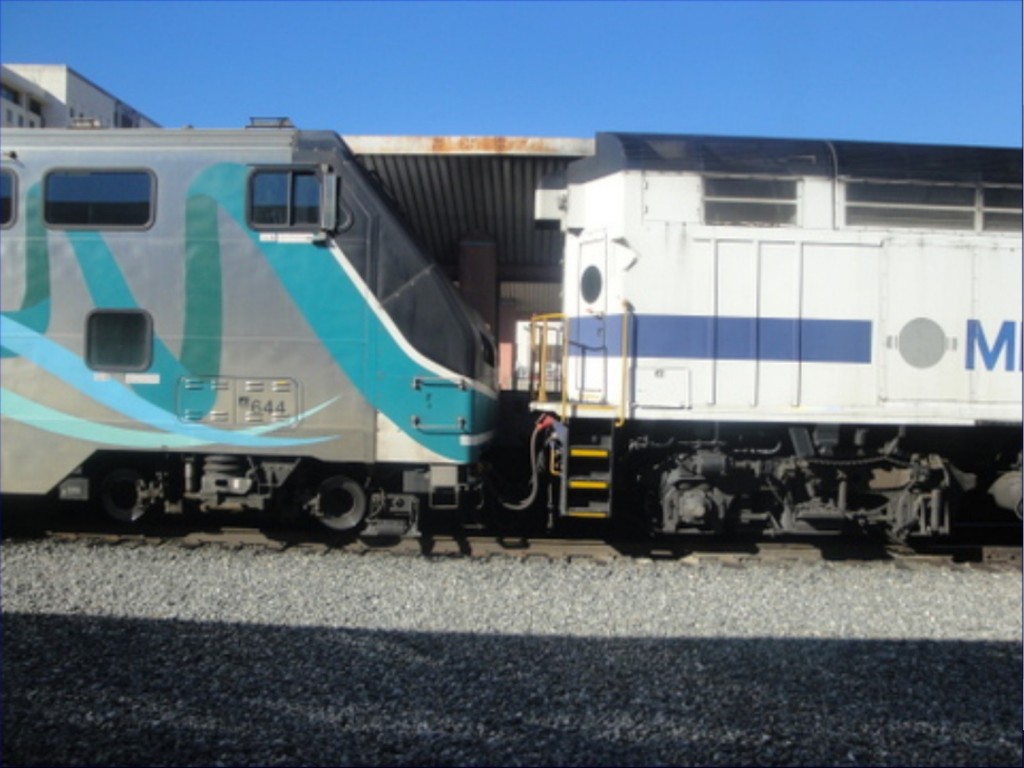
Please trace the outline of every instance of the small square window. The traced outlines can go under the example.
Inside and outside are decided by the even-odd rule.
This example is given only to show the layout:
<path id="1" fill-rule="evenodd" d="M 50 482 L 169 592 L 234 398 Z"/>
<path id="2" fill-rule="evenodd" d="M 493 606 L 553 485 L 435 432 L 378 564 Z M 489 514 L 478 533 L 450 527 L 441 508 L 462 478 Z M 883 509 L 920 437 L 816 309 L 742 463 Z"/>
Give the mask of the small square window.
<path id="1" fill-rule="evenodd" d="M 97 310 L 88 315 L 86 334 L 87 364 L 91 369 L 99 371 L 143 371 L 150 367 L 152 360 L 152 319 L 147 312 L 139 310 Z"/>
<path id="2" fill-rule="evenodd" d="M 256 175 L 252 178 L 251 191 L 251 219 L 254 224 L 264 226 L 288 225 L 288 173 L 262 173 Z"/>
<path id="3" fill-rule="evenodd" d="M 316 225 L 319 221 L 320 183 L 313 173 L 296 173 L 293 178 L 293 220 L 296 225 Z"/>
<path id="4" fill-rule="evenodd" d="M 249 220 L 253 227 L 261 229 L 280 228 L 314 229 L 318 224 L 320 219 L 321 182 L 315 172 L 310 170 L 264 170 L 255 172 L 250 179 L 249 196 Z"/>

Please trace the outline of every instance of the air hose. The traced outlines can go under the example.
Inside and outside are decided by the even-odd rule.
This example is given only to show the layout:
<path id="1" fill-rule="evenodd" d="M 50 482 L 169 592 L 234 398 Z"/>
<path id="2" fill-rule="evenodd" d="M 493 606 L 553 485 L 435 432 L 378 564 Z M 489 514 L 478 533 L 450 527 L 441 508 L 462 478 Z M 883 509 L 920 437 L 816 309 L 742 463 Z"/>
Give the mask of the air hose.
<path id="1" fill-rule="evenodd" d="M 522 511 L 531 507 L 535 502 L 540 485 L 539 479 L 540 461 L 541 454 L 537 447 L 537 440 L 539 435 L 557 423 L 553 416 L 546 414 L 538 419 L 533 430 L 530 441 L 530 454 L 531 466 L 530 491 L 526 498 L 518 502 L 502 502 L 503 507 L 511 511 Z"/>

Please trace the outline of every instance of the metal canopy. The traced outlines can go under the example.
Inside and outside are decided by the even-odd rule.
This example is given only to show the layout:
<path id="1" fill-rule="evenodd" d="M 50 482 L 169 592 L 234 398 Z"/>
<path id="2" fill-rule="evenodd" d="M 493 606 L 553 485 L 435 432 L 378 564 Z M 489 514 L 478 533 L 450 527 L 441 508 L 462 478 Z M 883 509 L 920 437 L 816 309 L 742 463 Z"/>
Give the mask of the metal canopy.
<path id="1" fill-rule="evenodd" d="M 465 238 L 493 237 L 497 250 L 499 282 L 557 282 L 560 278 L 559 265 L 563 243 L 562 234 L 556 229 L 539 229 L 534 219 L 534 192 L 545 175 L 564 171 L 569 163 L 594 153 L 594 140 L 521 137 L 433 137 L 349 136 L 344 139 L 358 159 L 383 182 L 405 214 L 411 226 L 433 257 L 453 278 L 457 277 L 459 242 Z"/>

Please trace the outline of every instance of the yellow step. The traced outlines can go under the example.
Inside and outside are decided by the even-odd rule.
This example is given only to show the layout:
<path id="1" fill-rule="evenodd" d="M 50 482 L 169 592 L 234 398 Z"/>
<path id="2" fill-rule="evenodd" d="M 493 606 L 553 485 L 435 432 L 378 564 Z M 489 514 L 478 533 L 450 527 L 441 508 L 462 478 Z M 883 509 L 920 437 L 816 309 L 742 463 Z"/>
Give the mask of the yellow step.
<path id="1" fill-rule="evenodd" d="M 570 449 L 570 456 L 576 458 L 607 458 L 611 455 L 609 449 L 599 448 L 588 448 L 574 447 Z"/>
<path id="2" fill-rule="evenodd" d="M 577 518 L 602 519 L 608 518 L 610 516 L 608 512 L 579 509 L 570 509 L 566 512 L 566 516 Z"/>

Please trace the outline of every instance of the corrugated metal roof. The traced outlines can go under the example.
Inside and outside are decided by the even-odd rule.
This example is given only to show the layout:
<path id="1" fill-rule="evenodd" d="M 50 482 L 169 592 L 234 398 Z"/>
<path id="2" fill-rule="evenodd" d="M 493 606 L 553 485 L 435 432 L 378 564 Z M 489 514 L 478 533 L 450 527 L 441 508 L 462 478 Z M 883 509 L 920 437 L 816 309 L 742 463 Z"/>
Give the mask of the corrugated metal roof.
<path id="1" fill-rule="evenodd" d="M 496 240 L 499 281 L 558 281 L 563 238 L 559 230 L 539 229 L 534 219 L 534 193 L 541 179 L 549 174 L 563 171 L 569 163 L 593 152 L 594 140 L 514 137 L 358 137 L 346 137 L 346 141 L 363 164 L 389 189 L 427 249 L 452 277 L 456 277 L 460 239 L 488 235 Z"/>

